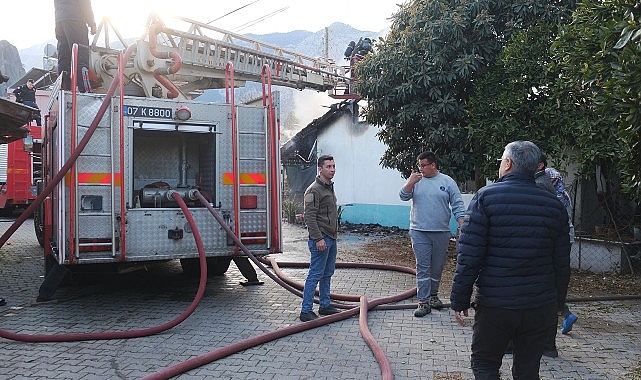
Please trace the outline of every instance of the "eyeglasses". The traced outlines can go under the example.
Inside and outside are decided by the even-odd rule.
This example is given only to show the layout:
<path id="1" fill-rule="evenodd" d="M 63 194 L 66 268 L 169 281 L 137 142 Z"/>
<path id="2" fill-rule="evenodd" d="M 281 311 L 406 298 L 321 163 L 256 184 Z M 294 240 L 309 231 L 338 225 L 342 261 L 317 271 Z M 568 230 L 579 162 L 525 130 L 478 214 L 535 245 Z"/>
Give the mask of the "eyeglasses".
<path id="1" fill-rule="evenodd" d="M 431 163 L 423 164 L 418 164 L 418 167 L 421 168 L 422 168 L 433 165 L 436 163 L 434 162 L 429 162 Z"/>

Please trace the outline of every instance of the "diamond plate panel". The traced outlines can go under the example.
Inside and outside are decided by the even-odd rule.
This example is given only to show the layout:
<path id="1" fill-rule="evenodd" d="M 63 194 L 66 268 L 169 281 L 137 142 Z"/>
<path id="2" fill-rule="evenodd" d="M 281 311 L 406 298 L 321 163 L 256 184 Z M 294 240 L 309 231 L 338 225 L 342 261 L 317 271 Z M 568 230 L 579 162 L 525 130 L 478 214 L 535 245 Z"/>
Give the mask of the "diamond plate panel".
<path id="1" fill-rule="evenodd" d="M 128 256 L 148 256 L 187 253 L 197 253 L 197 249 L 193 235 L 190 230 L 186 219 L 180 209 L 134 209 L 127 212 L 126 251 Z M 227 245 L 226 234 L 207 209 L 190 209 L 202 238 L 205 250 L 209 256 L 226 255 L 234 250 Z M 176 228 L 183 230 L 183 238 L 179 240 L 168 239 L 168 231 Z"/>

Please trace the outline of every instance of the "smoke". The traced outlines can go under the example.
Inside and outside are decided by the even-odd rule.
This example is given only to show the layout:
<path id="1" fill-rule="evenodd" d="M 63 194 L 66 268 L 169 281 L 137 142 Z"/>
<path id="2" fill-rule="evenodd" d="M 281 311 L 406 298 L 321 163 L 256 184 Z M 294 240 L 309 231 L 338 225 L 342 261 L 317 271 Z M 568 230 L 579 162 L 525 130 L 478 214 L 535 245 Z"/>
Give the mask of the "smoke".
<path id="1" fill-rule="evenodd" d="M 329 106 L 336 101 L 329 97 L 326 92 L 319 92 L 311 90 L 304 90 L 302 91 L 293 91 L 292 96 L 288 103 L 294 105 L 283 119 L 281 134 L 281 140 L 283 143 L 288 141 L 295 135 L 308 125 L 314 120 L 320 117 L 329 111 Z"/>

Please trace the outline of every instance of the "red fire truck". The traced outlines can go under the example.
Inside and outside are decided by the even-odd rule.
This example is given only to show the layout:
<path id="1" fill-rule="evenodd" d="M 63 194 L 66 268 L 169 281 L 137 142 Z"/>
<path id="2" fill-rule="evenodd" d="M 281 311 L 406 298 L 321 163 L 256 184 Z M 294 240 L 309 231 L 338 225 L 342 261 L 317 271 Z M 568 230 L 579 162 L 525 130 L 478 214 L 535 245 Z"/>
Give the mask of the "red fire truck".
<path id="1" fill-rule="evenodd" d="M 3 141 L 0 145 L 0 215 L 11 215 L 14 210 L 26 208 L 36 197 L 36 184 L 42 177 L 41 145 L 42 141 L 41 128 L 33 121 L 18 128 L 17 132 L 4 137 L 10 137 L 9 141 Z M 13 122 L 5 118 L 13 110 L 29 109 L 8 99 L 3 99 L 2 107 L 4 127 Z M 44 107 L 49 99 L 49 91 L 37 90 L 36 95 L 36 100 L 40 107 Z M 24 77 L 23 82 L 27 81 Z"/>
<path id="2" fill-rule="evenodd" d="M 5 216 L 10 215 L 14 210 L 26 208 L 35 198 L 36 194 L 35 185 L 36 181 L 40 179 L 42 167 L 40 154 L 41 136 L 41 127 L 33 125 L 28 126 L 29 134 L 27 137 L 5 144 L 0 145 L 0 213 Z"/>

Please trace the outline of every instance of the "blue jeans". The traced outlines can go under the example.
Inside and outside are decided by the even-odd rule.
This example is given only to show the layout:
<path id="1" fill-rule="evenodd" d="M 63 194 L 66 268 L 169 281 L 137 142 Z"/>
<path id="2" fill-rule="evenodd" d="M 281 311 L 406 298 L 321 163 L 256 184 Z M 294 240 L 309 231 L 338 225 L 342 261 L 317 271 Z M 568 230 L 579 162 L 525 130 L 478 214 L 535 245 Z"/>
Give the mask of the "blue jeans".
<path id="1" fill-rule="evenodd" d="M 334 273 L 337 253 L 337 249 L 336 240 L 322 234 L 326 244 L 326 249 L 323 251 L 318 251 L 314 240 L 308 240 L 308 246 L 311 254 L 310 263 L 308 274 L 304 285 L 302 307 L 301 312 L 304 313 L 312 311 L 313 305 L 314 295 L 317 284 L 319 284 L 319 301 L 320 307 L 326 307 L 330 306 L 330 289 L 331 277 Z"/>
<path id="2" fill-rule="evenodd" d="M 441 277 L 447 255 L 449 240 L 452 235 L 450 231 L 444 231 L 430 232 L 426 231 L 410 230 L 409 234 L 416 260 L 417 295 L 419 302 L 428 302 L 429 296 L 438 295 L 438 291 Z"/>

